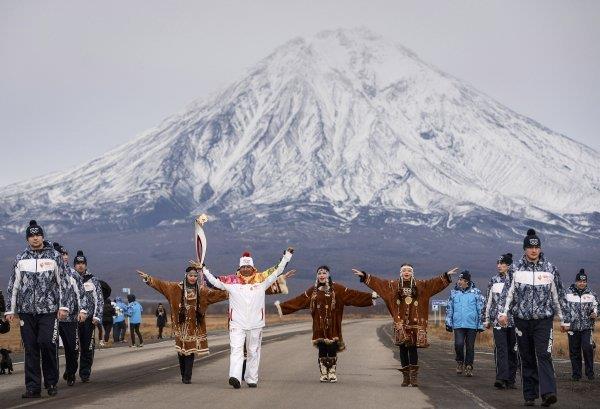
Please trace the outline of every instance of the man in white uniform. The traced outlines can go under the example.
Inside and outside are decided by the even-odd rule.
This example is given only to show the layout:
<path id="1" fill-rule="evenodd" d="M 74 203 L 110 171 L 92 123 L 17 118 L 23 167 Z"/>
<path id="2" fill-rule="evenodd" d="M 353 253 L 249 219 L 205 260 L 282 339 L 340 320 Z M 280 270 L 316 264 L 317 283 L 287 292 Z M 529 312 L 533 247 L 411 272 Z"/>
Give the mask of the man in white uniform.
<path id="1" fill-rule="evenodd" d="M 288 248 L 281 259 L 275 272 L 267 277 L 264 281 L 256 283 L 250 277 L 256 273 L 251 256 L 243 256 L 240 260 L 240 274 L 245 278 L 233 283 L 225 283 L 216 278 L 204 267 L 205 278 L 215 287 L 227 291 L 229 295 L 230 358 L 229 383 L 236 389 L 240 388 L 244 358 L 244 343 L 246 343 L 247 355 L 247 365 L 244 379 L 249 387 L 257 387 L 261 345 L 262 339 L 262 330 L 265 325 L 265 291 L 276 281 L 278 276 L 282 274 L 293 253 L 293 248 Z"/>

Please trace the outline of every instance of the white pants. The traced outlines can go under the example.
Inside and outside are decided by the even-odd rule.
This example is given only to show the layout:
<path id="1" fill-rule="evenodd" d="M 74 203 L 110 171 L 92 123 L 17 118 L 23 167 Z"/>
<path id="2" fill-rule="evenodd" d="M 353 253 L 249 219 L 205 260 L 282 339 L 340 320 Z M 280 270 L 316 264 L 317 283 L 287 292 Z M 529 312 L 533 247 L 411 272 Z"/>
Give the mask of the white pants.
<path id="1" fill-rule="evenodd" d="M 252 383 L 256 384 L 258 381 L 258 374 L 262 337 L 262 328 L 247 330 L 236 328 L 230 328 L 230 365 L 229 376 L 237 379 L 241 381 L 244 356 L 244 343 L 246 344 L 247 358 L 246 364 L 245 379 L 246 383 Z"/>

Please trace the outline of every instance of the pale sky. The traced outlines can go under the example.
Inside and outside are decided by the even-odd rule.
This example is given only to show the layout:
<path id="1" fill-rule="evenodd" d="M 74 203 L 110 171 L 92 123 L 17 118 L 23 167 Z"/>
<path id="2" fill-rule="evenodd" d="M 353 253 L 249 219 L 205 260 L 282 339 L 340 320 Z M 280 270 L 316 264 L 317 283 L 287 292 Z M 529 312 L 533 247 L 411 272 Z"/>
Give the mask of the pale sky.
<path id="1" fill-rule="evenodd" d="M 469 83 L 519 113 L 529 116 L 551 129 L 600 151 L 600 45 L 600 1 L 423 1 L 380 0 L 256 1 L 166 1 L 162 0 L 86 2 L 78 1 L 1 1 L 0 7 L 0 186 L 76 166 L 126 142 L 184 108 L 191 101 L 202 98 L 238 79 L 245 70 L 283 43 L 296 36 L 310 37 L 320 30 L 364 26 L 413 50 L 424 60 Z"/>

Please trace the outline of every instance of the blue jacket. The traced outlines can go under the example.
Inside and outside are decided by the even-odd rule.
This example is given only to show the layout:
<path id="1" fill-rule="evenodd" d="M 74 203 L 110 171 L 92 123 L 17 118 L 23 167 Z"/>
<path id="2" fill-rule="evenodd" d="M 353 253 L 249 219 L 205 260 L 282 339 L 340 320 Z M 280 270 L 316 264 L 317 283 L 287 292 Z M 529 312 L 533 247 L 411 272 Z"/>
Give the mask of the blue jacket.
<path id="1" fill-rule="evenodd" d="M 130 324 L 140 324 L 142 321 L 142 314 L 143 310 L 142 306 L 139 302 L 135 301 L 133 301 L 127 305 L 126 315 L 131 318 L 130 319 Z"/>
<path id="2" fill-rule="evenodd" d="M 446 311 L 446 325 L 455 329 L 459 328 L 476 329 L 483 329 L 483 324 L 481 320 L 483 305 L 483 297 L 480 290 L 475 286 L 473 282 L 470 282 L 468 288 L 462 289 L 457 284 L 450 294 Z"/>
<path id="3" fill-rule="evenodd" d="M 590 318 L 591 313 L 597 313 L 598 300 L 595 294 L 587 287 L 579 291 L 574 283 L 566 290 L 567 317 L 566 321 L 570 322 L 570 331 L 580 331 L 589 329 L 593 329 L 595 320 Z"/>
<path id="4" fill-rule="evenodd" d="M 63 290 L 69 286 L 68 275 L 61 255 L 50 245 L 45 245 L 40 251 L 32 250 L 30 246 L 16 257 L 13 266 L 13 270 L 9 279 L 6 297 L 6 314 L 24 313 L 35 314 L 55 313 L 60 309 L 65 310 L 69 309 L 63 296 Z"/>
<path id="5" fill-rule="evenodd" d="M 123 301 L 121 297 L 116 297 L 115 300 L 115 311 L 116 313 L 114 317 L 113 315 L 113 324 L 119 323 L 124 321 L 125 319 L 125 313 L 127 309 L 127 306 Z"/>
<path id="6" fill-rule="evenodd" d="M 562 324 L 569 326 L 566 311 L 565 295 L 559 273 L 555 266 L 544 258 L 543 252 L 537 263 L 530 262 L 524 255 L 517 265 L 512 268 L 513 273 L 510 277 L 510 284 L 505 285 L 499 302 L 499 314 L 502 315 L 511 313 L 515 318 L 526 320 L 533 320 L 549 318 L 557 314 Z"/>

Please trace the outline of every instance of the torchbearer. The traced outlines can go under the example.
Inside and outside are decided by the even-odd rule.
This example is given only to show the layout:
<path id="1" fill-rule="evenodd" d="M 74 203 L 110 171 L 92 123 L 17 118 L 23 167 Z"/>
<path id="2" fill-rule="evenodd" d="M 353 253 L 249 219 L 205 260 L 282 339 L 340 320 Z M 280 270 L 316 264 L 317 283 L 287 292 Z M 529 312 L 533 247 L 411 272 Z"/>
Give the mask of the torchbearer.
<path id="1" fill-rule="evenodd" d="M 215 277 L 204 267 L 204 276 L 214 287 L 227 291 L 229 295 L 229 324 L 231 353 L 230 358 L 229 382 L 235 389 L 239 389 L 241 385 L 242 373 L 244 358 L 244 344 L 247 344 L 247 365 L 245 380 L 249 387 L 256 387 L 258 382 L 258 373 L 260 357 L 262 334 L 262 330 L 265 325 L 265 292 L 277 279 L 283 272 L 285 267 L 292 257 L 293 249 L 289 247 L 284 254 L 275 272 L 267 277 L 264 281 L 256 282 L 253 277 L 257 272 L 251 257 L 243 256 L 240 260 L 240 274 L 243 278 L 239 282 L 231 283 L 225 283 Z"/>
<path id="2" fill-rule="evenodd" d="M 313 328 L 312 341 L 314 346 L 318 348 L 318 360 L 321 382 L 337 382 L 336 366 L 337 362 L 337 353 L 345 350 L 345 343 L 342 336 L 342 323 L 344 306 L 368 307 L 374 305 L 374 300 L 378 295 L 374 292 L 362 292 L 348 288 L 341 284 L 332 281 L 329 267 L 324 265 L 317 268 L 317 276 L 314 285 L 298 296 L 283 303 L 275 302 L 280 315 L 290 314 L 300 310 L 310 308 L 313 321 Z"/>
<path id="3" fill-rule="evenodd" d="M 426 280 L 418 280 L 414 278 L 413 266 L 407 262 L 400 266 L 400 278 L 395 280 L 385 280 L 374 276 L 366 272 L 353 269 L 355 275 L 359 276 L 361 281 L 378 294 L 385 303 L 394 322 L 395 332 L 395 344 L 399 346 L 400 350 L 401 371 L 403 375 L 403 381 L 401 386 L 418 386 L 417 376 L 418 372 L 418 357 L 417 348 L 425 348 L 429 346 L 427 338 L 427 329 L 429 313 L 429 299 L 434 295 L 440 292 L 450 284 L 451 280 L 450 276 L 456 273 L 457 267 L 437 277 Z"/>

